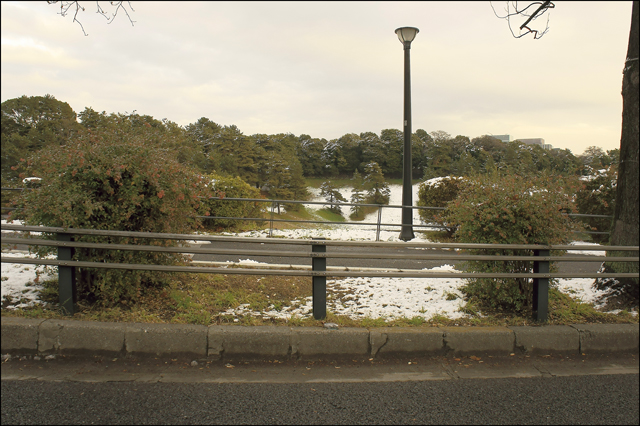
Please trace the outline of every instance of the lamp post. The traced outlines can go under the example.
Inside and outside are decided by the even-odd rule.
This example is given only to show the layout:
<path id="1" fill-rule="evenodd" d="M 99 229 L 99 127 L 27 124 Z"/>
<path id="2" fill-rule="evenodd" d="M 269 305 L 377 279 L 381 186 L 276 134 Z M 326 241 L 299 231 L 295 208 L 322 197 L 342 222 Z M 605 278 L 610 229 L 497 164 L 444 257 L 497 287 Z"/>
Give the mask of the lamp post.
<path id="1" fill-rule="evenodd" d="M 410 77 L 410 46 L 419 30 L 414 27 L 404 27 L 394 30 L 404 47 L 404 140 L 403 173 L 402 216 L 402 230 L 399 238 L 404 241 L 412 240 L 415 236 L 413 230 L 412 221 L 413 215 L 412 204 L 412 181 L 411 130 L 411 100 Z"/>

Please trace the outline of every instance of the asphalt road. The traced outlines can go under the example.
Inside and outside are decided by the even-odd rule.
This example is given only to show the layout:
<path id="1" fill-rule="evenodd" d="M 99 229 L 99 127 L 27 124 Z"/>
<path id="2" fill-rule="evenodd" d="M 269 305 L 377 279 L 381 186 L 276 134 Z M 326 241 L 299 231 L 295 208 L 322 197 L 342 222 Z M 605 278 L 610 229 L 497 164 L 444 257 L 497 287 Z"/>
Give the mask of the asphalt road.
<path id="1" fill-rule="evenodd" d="M 386 360 L 305 361 L 232 363 L 221 361 L 161 358 L 64 357 L 59 355 L 53 360 L 9 359 L 2 363 L 1 402 L 1 423 L 6 424 L 639 424 L 638 354 L 519 355 L 496 357 L 479 356 L 405 358 Z"/>
<path id="2" fill-rule="evenodd" d="M 1 424 L 305 424 L 625 424 L 639 424 L 638 399 L 639 380 L 637 375 L 580 376 L 519 379 L 515 378 L 361 383 L 160 383 L 114 382 L 101 383 L 25 381 L 2 381 Z"/>
<path id="3" fill-rule="evenodd" d="M 277 251 L 306 252 L 311 254 L 311 247 L 307 246 L 280 244 L 231 243 L 217 242 L 213 244 L 203 244 L 198 247 L 205 248 L 219 248 L 239 250 L 264 250 L 265 256 L 198 255 L 194 255 L 193 260 L 197 261 L 232 262 L 237 262 L 242 259 L 249 259 L 266 263 L 292 265 L 311 265 L 311 258 L 279 256 L 271 256 L 268 252 Z M 403 269 L 417 269 L 432 268 L 448 264 L 453 266 L 457 265 L 462 261 L 454 260 L 426 260 L 400 259 L 379 259 L 371 257 L 353 259 L 347 258 L 327 258 L 327 266 Z M 395 248 L 328 246 L 327 253 L 347 253 L 364 252 L 373 254 L 378 253 L 404 255 L 428 254 L 433 255 L 451 255 L 455 251 L 430 249 L 426 250 L 418 250 L 414 248 Z M 602 264 L 599 260 L 594 262 L 558 262 L 559 271 L 568 273 L 597 272 Z M 594 257 L 587 255 L 573 254 L 571 255 L 589 259 Z"/>

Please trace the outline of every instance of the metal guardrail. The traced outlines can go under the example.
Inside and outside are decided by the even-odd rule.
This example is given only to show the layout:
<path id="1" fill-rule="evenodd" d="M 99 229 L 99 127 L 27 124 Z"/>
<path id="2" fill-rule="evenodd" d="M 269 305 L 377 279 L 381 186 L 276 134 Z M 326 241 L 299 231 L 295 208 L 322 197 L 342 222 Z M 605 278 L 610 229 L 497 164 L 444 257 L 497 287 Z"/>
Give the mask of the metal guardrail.
<path id="1" fill-rule="evenodd" d="M 402 209 L 406 207 L 401 205 L 365 204 L 367 203 L 359 204 L 338 202 L 318 201 L 279 200 L 256 198 L 230 198 L 209 197 L 209 199 L 218 201 L 227 202 L 237 201 L 242 202 L 258 202 L 271 204 L 269 218 L 224 217 L 222 216 L 196 216 L 197 218 L 207 220 L 234 220 L 252 222 L 269 222 L 269 237 L 273 237 L 274 224 L 279 222 L 336 225 L 349 225 L 376 226 L 376 241 L 380 241 L 380 235 L 383 226 L 388 227 L 396 227 L 400 228 L 404 225 L 396 223 L 382 223 L 382 210 L 385 208 L 397 208 Z M 278 205 L 285 205 L 287 204 L 319 205 L 342 206 L 349 206 L 372 207 L 377 208 L 377 222 L 350 221 L 324 221 L 285 219 L 275 219 L 275 210 Z M 413 228 L 436 229 L 449 229 L 445 226 L 432 224 L 412 224 Z M 597 215 L 587 214 L 565 213 L 570 217 L 581 217 L 612 218 L 612 215 Z M 445 207 L 417 206 L 406 206 L 413 210 L 445 210 Z M 574 231 L 574 233 L 585 234 L 604 234 L 608 235 L 611 232 L 595 231 Z M 7 188 L 3 187 L 2 190 L 15 191 L 31 190 L 33 188 Z M 18 208 L 1 207 L 3 211 L 8 211 L 21 210 Z"/>
<path id="2" fill-rule="evenodd" d="M 381 222 L 383 208 L 407 208 L 419 210 L 445 210 L 445 207 L 420 206 L 386 205 L 378 204 L 359 204 L 339 202 L 315 202 L 309 201 L 287 200 L 255 199 L 237 198 L 222 198 L 212 197 L 208 198 L 222 201 L 262 202 L 271 203 L 270 218 L 243 218 L 231 217 L 197 216 L 202 219 L 220 219 L 233 220 L 256 221 L 270 221 L 269 236 L 271 237 L 273 233 L 273 222 L 279 222 L 302 223 L 327 224 L 350 225 L 367 225 L 376 226 L 376 241 L 380 240 L 381 227 L 385 226 L 402 227 L 402 224 Z M 289 219 L 274 219 L 275 207 L 280 204 L 299 204 L 320 205 L 374 207 L 378 209 L 377 220 L 375 223 L 341 221 L 343 222 L 329 221 L 295 220 Z M 585 217 L 612 218 L 612 215 L 599 215 L 587 214 L 565 213 L 570 217 Z M 445 226 L 430 224 L 413 224 L 413 228 L 444 229 L 449 229 Z M 596 231 L 574 231 L 575 233 L 586 234 L 610 234 L 610 232 Z"/>
<path id="3" fill-rule="evenodd" d="M 348 203 L 344 202 L 285 200 L 236 198 L 226 197 L 222 198 L 216 197 L 209 197 L 210 200 L 228 202 L 232 201 L 249 202 L 256 202 L 271 203 L 270 214 L 270 218 L 248 218 L 228 217 L 206 216 L 196 216 L 202 219 L 220 219 L 250 221 L 268 221 L 270 224 L 269 233 L 269 237 L 273 237 L 273 224 L 278 222 L 320 224 L 331 225 L 355 225 L 376 226 L 376 241 L 380 241 L 380 233 L 383 226 L 403 227 L 401 224 L 393 223 L 382 223 L 382 209 L 387 208 L 404 208 L 400 205 L 371 204 L 363 203 Z M 346 206 L 373 207 L 377 209 L 377 222 L 348 221 L 325 221 L 282 219 L 274 219 L 276 206 L 290 204 L 315 205 Z M 446 229 L 445 226 L 426 224 L 413 224 L 413 228 L 427 228 Z M 415 206 L 411 206 L 410 209 L 425 210 L 445 210 L 445 207 Z"/>
<path id="4" fill-rule="evenodd" d="M 550 256 L 550 250 L 561 250 L 638 251 L 638 246 L 546 245 L 497 244 L 341 241 L 319 239 L 307 240 L 290 240 L 202 235 L 97 230 L 2 224 L 1 231 L 26 232 L 43 232 L 56 235 L 56 239 L 6 237 L 2 239 L 3 244 L 20 244 L 58 247 L 58 259 L 1 258 L 2 263 L 16 263 L 58 266 L 60 303 L 64 310 L 70 314 L 74 312 L 76 268 L 98 268 L 171 272 L 297 276 L 312 276 L 313 318 L 326 318 L 326 277 L 407 277 L 430 278 L 533 278 L 534 295 L 533 302 L 534 320 L 545 321 L 548 313 L 548 296 L 549 278 L 639 278 L 639 273 L 550 273 L 550 261 L 594 261 L 639 262 L 639 257 L 608 256 L 591 256 L 587 258 L 575 256 Z M 231 242 L 254 243 L 261 244 L 311 246 L 311 251 L 271 251 L 266 255 L 312 258 L 312 270 L 235 268 L 230 269 L 210 267 L 90 262 L 73 260 L 74 248 L 86 248 L 174 253 L 253 255 L 265 255 L 265 251 L 183 247 L 164 247 L 149 245 L 73 242 L 74 235 L 85 235 L 186 241 Z M 393 272 L 387 270 L 369 271 L 327 271 L 327 259 L 362 258 L 430 260 L 533 261 L 533 273 L 470 273 L 412 270 Z M 397 255 L 385 253 L 358 252 L 352 253 L 329 253 L 326 248 L 332 246 L 406 248 L 454 249 L 469 250 L 494 249 L 523 250 L 533 251 L 534 256 L 488 255 L 467 255 L 454 252 L 444 255 L 417 254 L 413 255 Z"/>
<path id="5" fill-rule="evenodd" d="M 382 208 L 403 208 L 403 206 L 397 205 L 367 204 L 365 203 L 359 204 L 336 202 L 331 202 L 290 200 L 258 199 L 254 198 L 208 197 L 212 200 L 227 202 L 235 201 L 244 202 L 254 202 L 271 203 L 270 218 L 225 217 L 221 216 L 196 216 L 197 218 L 207 220 L 234 220 L 252 222 L 269 222 L 269 237 L 273 236 L 274 223 L 282 222 L 291 223 L 323 224 L 328 225 L 357 225 L 376 226 L 376 241 L 380 241 L 380 233 L 383 226 L 401 227 L 401 224 L 393 223 L 382 223 Z M 303 220 L 287 219 L 275 219 L 275 210 L 278 205 L 285 205 L 288 204 L 321 205 L 373 207 L 378 209 L 377 220 L 375 223 L 358 221 L 353 222 L 347 221 Z M 426 224 L 414 224 L 413 228 L 446 229 L 445 226 Z M 444 207 L 412 206 L 411 209 L 436 210 L 444 210 Z M 31 190 L 33 188 L 1 188 L 2 190 L 15 191 Z M 2 211 L 7 211 L 20 210 L 20 208 L 14 208 L 2 207 Z"/>

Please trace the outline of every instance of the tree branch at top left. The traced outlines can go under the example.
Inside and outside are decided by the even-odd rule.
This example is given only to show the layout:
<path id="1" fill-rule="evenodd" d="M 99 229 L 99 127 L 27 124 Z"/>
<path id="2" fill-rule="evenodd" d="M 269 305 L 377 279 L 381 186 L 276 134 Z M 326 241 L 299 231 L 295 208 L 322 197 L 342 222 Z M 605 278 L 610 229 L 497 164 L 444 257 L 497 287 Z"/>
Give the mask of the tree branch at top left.
<path id="1" fill-rule="evenodd" d="M 111 13 L 101 7 L 100 2 L 96 0 L 96 12 L 104 17 L 110 24 L 114 20 L 120 10 L 124 11 L 133 27 L 135 21 L 132 20 L 127 5 L 131 12 L 135 12 L 129 1 L 109 1 L 109 9 L 114 10 Z M 48 4 L 60 4 L 60 10 L 59 14 L 63 17 L 65 17 L 71 12 L 73 15 L 73 22 L 77 22 L 80 26 L 85 36 L 88 36 L 82 24 L 77 18 L 79 12 L 84 12 L 86 8 L 81 5 L 79 1 L 47 1 Z"/>

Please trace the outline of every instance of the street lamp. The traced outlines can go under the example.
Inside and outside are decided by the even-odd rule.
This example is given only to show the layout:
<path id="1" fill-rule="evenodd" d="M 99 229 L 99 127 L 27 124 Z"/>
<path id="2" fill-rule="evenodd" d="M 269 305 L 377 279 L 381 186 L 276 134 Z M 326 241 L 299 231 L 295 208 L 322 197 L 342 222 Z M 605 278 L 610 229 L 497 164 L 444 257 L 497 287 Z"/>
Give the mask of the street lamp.
<path id="1" fill-rule="evenodd" d="M 394 30 L 404 47 L 404 140 L 403 173 L 402 218 L 402 230 L 399 238 L 404 241 L 412 240 L 415 236 L 413 231 L 412 220 L 413 216 L 412 205 L 412 168 L 411 145 L 411 101 L 410 78 L 410 46 L 419 30 L 414 27 L 404 27 Z"/>

